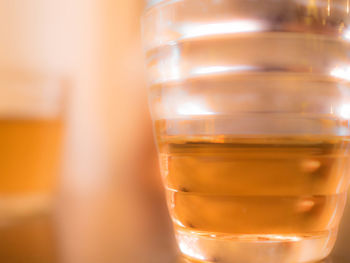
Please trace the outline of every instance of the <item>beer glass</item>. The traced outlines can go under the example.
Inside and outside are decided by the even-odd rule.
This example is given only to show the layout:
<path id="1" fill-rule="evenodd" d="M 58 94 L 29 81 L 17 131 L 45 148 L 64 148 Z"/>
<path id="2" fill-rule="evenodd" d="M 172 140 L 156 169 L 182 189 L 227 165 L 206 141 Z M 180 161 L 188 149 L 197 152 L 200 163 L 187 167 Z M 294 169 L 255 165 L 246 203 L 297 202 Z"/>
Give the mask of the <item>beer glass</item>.
<path id="1" fill-rule="evenodd" d="M 56 78 L 29 72 L 7 71 L 0 71 L 0 225 L 7 224 L 26 217 L 48 212 L 51 208 L 57 183 L 62 145 L 64 105 L 64 86 L 62 81 Z"/>
<path id="2" fill-rule="evenodd" d="M 159 0 L 149 2 L 143 17 L 143 36 L 149 80 L 149 99 L 159 153 L 161 171 L 166 191 L 168 205 L 179 247 L 184 256 L 196 262 L 249 263 L 294 263 L 311 262 L 324 259 L 332 251 L 344 208 L 350 177 L 350 31 L 350 0 Z"/>

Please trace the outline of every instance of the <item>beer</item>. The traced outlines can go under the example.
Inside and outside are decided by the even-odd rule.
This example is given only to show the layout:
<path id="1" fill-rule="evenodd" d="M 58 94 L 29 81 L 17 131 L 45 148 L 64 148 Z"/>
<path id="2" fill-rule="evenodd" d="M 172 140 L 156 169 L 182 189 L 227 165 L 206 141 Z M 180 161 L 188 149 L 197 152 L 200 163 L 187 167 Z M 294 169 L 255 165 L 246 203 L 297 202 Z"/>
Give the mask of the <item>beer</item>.
<path id="1" fill-rule="evenodd" d="M 62 144 L 63 124 L 61 118 L 0 118 L 0 224 L 7 224 L 23 217 L 40 213 L 45 213 L 51 210 L 54 193 L 57 185 Z"/>
<path id="2" fill-rule="evenodd" d="M 4 118 L 0 120 L 0 196 L 40 194 L 44 195 L 51 194 L 56 183 L 60 160 L 62 133 L 62 121 L 59 119 L 9 119 Z"/>
<path id="3" fill-rule="evenodd" d="M 37 73 L 17 70 L 4 69 L 0 71 L 0 190 L 0 225 L 12 223 L 20 219 L 49 212 L 52 207 L 58 180 L 59 169 L 61 162 L 61 155 L 64 125 L 66 94 L 67 90 L 65 81 L 55 77 Z"/>
<path id="4" fill-rule="evenodd" d="M 291 244 L 295 241 L 316 239 L 317 244 L 321 240 L 326 241 L 333 238 L 343 212 L 350 173 L 350 156 L 348 152 L 350 141 L 348 137 L 324 136 L 268 136 L 258 135 L 250 136 L 214 135 L 210 136 L 190 135 L 163 135 L 162 131 L 166 122 L 157 122 L 161 169 L 166 188 L 169 208 L 174 222 L 181 248 L 181 242 L 188 242 L 189 238 L 203 240 L 217 239 L 229 246 L 232 241 L 263 241 L 267 242 L 282 241 Z M 215 259 L 215 247 L 207 243 L 201 254 L 212 253 L 211 257 Z M 312 249 L 321 248 L 316 245 Z"/>

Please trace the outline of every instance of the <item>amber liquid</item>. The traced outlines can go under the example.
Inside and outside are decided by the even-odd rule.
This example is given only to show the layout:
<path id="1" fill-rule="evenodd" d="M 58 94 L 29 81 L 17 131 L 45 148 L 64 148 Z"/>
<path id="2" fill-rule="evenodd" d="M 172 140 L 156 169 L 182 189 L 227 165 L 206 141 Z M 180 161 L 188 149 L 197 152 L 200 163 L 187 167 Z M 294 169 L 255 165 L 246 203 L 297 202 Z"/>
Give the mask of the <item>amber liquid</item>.
<path id="1" fill-rule="evenodd" d="M 158 137 L 162 175 L 166 186 L 169 209 L 179 237 L 180 249 L 183 241 L 191 249 L 195 246 L 193 241 L 188 241 L 194 235 L 227 241 L 234 239 L 252 241 L 298 241 L 306 238 L 321 237 L 328 238 L 336 232 L 344 207 L 349 179 L 350 162 L 348 150 L 350 145 L 349 139 L 345 137 L 315 136 L 240 136 L 224 135 L 202 136 L 170 136 L 162 133 L 162 128 L 158 125 Z M 195 258 L 203 251 L 182 251 Z M 204 251 L 212 251 L 210 245 L 205 244 Z M 217 258 L 214 251 L 210 256 L 214 263 Z"/>
<path id="2" fill-rule="evenodd" d="M 5 219 L 7 213 L 9 217 L 16 216 L 14 213 L 21 214 L 26 214 L 38 209 L 48 206 L 48 203 L 54 192 L 57 182 L 57 177 L 59 170 L 63 128 L 61 119 L 35 119 L 3 118 L 0 121 L 0 210 L 2 213 L 0 219 Z"/>

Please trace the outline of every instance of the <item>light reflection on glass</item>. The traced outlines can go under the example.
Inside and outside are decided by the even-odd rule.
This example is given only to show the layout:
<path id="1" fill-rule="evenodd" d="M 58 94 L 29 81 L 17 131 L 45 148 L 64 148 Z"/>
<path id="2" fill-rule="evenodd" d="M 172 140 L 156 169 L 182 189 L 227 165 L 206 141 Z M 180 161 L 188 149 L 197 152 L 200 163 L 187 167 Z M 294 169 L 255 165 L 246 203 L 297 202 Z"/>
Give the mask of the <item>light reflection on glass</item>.
<path id="1" fill-rule="evenodd" d="M 345 30 L 343 35 L 344 39 L 349 40 L 350 40 L 350 29 L 346 29 L 348 30 Z M 349 14 L 349 11 L 348 12 Z"/>
<path id="2" fill-rule="evenodd" d="M 201 67 L 196 69 L 192 71 L 192 74 L 197 75 L 215 74 L 219 73 L 236 72 L 243 71 L 247 71 L 255 69 L 255 67 L 246 65 L 238 65 L 236 66 L 217 66 Z"/>
<path id="3" fill-rule="evenodd" d="M 350 117 L 350 105 L 348 102 L 347 104 L 343 104 L 340 108 L 340 111 L 339 112 L 341 117 L 345 119 L 349 119 Z"/>
<path id="4" fill-rule="evenodd" d="M 301 238 L 297 236 L 291 236 L 275 235 L 265 235 L 265 237 L 271 238 L 273 241 L 273 239 L 278 240 L 282 240 L 296 242 L 301 240 Z"/>
<path id="5" fill-rule="evenodd" d="M 185 236 L 179 236 L 178 239 L 180 251 L 184 254 L 189 256 L 195 259 L 200 260 L 204 260 L 206 259 L 202 254 L 201 252 L 196 252 L 195 250 L 196 246 L 194 246 L 190 243 L 194 243 L 197 242 L 198 239 L 194 238 L 188 238 Z"/>
<path id="6" fill-rule="evenodd" d="M 177 109 L 177 113 L 181 115 L 213 115 L 214 113 L 210 111 L 208 111 L 206 107 L 202 103 L 194 101 L 190 101 L 192 102 L 186 102 L 182 104 L 179 105 Z"/>
<path id="7" fill-rule="evenodd" d="M 172 54 L 168 62 L 162 62 L 160 69 L 165 69 L 163 70 L 169 69 L 170 71 L 170 79 L 168 80 L 176 80 L 180 78 L 180 67 L 178 66 L 180 59 L 180 51 L 178 47 L 174 47 L 172 50 Z M 166 74 L 162 77 L 165 79 L 167 74 Z"/>
<path id="8" fill-rule="evenodd" d="M 175 218 L 175 219 L 172 220 L 178 225 L 182 227 L 186 227 L 181 223 L 181 221 Z M 172 208 L 174 208 L 173 206 Z"/>
<path id="9" fill-rule="evenodd" d="M 184 38 L 191 38 L 203 36 L 216 35 L 230 34 L 250 32 L 254 32 L 263 30 L 264 26 L 260 23 L 255 21 L 245 20 L 236 20 L 238 21 L 233 21 L 217 23 L 202 24 L 189 24 L 182 28 L 181 32 Z"/>
<path id="10" fill-rule="evenodd" d="M 350 80 L 350 66 L 345 66 L 347 67 L 337 67 L 332 70 L 330 74 L 331 76 L 342 79 L 346 80 Z"/>

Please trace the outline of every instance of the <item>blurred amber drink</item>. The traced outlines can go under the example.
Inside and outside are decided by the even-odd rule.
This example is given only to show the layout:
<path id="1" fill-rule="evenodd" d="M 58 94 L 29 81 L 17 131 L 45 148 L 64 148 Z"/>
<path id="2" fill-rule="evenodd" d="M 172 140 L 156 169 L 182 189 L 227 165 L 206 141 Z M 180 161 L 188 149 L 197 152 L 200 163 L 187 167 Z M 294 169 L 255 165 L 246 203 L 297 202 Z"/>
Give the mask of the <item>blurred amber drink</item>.
<path id="1" fill-rule="evenodd" d="M 36 76 L 6 73 L 2 75 L 0 81 L 2 85 L 0 91 L 4 95 L 0 103 L 0 223 L 10 223 L 25 216 L 33 215 L 50 211 L 57 185 L 61 159 L 63 134 L 62 89 L 60 82 Z"/>
<path id="2" fill-rule="evenodd" d="M 62 120 L 58 119 L 0 119 L 0 190 L 1 194 L 18 194 L 39 193 L 46 194 L 51 193 L 55 184 L 59 163 L 61 150 L 62 128 Z"/>

